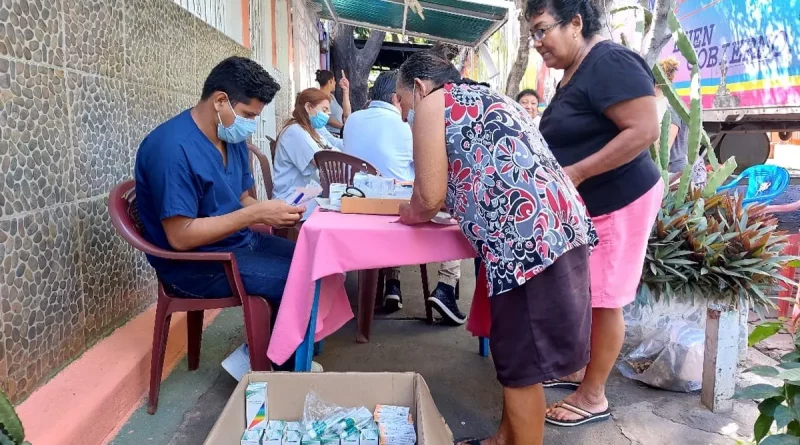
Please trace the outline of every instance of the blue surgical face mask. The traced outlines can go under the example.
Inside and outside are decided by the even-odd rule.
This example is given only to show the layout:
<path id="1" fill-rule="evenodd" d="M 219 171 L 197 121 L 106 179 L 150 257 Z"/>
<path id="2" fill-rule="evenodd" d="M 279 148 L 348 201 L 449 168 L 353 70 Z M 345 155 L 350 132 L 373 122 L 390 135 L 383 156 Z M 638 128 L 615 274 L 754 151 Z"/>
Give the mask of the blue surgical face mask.
<path id="1" fill-rule="evenodd" d="M 412 89 L 412 107 L 409 111 L 407 117 L 407 119 L 409 126 L 413 128 L 413 123 L 415 115 L 415 111 L 416 89 L 416 83 L 415 83 Z"/>
<path id="2" fill-rule="evenodd" d="M 219 123 L 218 124 L 218 137 L 222 140 L 229 143 L 238 143 L 243 142 L 254 133 L 257 127 L 257 123 L 256 119 L 248 119 L 238 115 L 233 108 L 229 100 L 229 105 L 235 117 L 233 124 L 229 127 L 225 127 L 222 122 L 221 116 L 218 114 Z"/>
<path id="3" fill-rule="evenodd" d="M 310 116 L 310 122 L 313 128 L 320 129 L 326 126 L 329 120 L 329 116 L 327 113 L 318 110 L 314 116 Z"/>

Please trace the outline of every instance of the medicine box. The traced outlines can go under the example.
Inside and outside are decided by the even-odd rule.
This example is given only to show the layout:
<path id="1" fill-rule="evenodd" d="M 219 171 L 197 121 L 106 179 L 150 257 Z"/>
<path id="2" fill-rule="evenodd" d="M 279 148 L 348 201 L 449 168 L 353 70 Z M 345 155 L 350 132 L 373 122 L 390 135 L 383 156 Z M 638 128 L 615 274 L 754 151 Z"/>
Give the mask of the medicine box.
<path id="1" fill-rule="evenodd" d="M 284 430 L 274 430 L 266 429 L 264 433 L 262 440 L 262 445 L 283 445 Z"/>
<path id="2" fill-rule="evenodd" d="M 245 392 L 245 399 L 246 423 L 245 428 L 254 430 L 266 428 L 267 424 L 268 414 L 267 382 L 252 382 L 247 384 Z"/>
<path id="3" fill-rule="evenodd" d="M 263 435 L 263 430 L 245 430 L 241 437 L 240 445 L 262 445 L 261 439 L 262 433 Z"/>
<path id="4" fill-rule="evenodd" d="M 440 445 L 453 443 L 452 434 L 444 421 L 431 396 L 428 386 L 420 375 L 411 373 L 292 373 L 250 372 L 243 377 L 206 440 L 204 445 L 223 445 L 236 444 L 245 429 L 246 388 L 250 383 L 269 382 L 269 416 L 274 419 L 302 419 L 306 395 L 313 390 L 325 401 L 342 406 L 364 406 L 373 411 L 377 404 L 408 406 L 417 424 L 416 437 L 418 445 Z M 378 445 L 378 438 L 376 433 L 372 439 L 361 440 L 361 445 Z M 299 441 L 289 444 L 284 440 L 282 445 L 299 445 Z"/>

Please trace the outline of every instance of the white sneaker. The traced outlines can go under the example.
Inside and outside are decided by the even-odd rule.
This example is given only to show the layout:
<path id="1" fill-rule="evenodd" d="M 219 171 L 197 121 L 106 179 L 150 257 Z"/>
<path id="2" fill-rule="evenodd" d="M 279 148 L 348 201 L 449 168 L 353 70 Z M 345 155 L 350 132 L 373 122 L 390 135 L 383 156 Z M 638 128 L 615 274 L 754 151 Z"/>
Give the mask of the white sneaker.
<path id="1" fill-rule="evenodd" d="M 320 373 L 324 372 L 323 367 L 322 365 L 314 361 L 312 361 L 311 369 L 310 372 L 316 373 Z"/>

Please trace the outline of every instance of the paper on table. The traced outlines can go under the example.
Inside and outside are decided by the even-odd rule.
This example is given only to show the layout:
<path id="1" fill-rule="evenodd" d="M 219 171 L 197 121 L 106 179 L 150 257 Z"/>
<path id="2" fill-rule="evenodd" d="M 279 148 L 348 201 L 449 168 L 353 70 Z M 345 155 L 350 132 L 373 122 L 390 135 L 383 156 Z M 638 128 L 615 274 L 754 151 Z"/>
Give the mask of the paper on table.
<path id="1" fill-rule="evenodd" d="M 310 186 L 308 187 L 297 187 L 293 193 L 284 201 L 291 205 L 295 205 L 300 206 L 304 205 L 321 194 L 322 190 L 320 187 Z"/>
<path id="2" fill-rule="evenodd" d="M 337 206 L 331 203 L 331 200 L 328 198 L 316 198 L 315 200 L 318 206 L 324 210 L 335 211 L 339 212 L 341 209 L 341 205 Z"/>
<path id="3" fill-rule="evenodd" d="M 229 356 L 224 359 L 221 365 L 228 373 L 238 381 L 241 381 L 244 375 L 250 371 L 249 349 L 247 344 L 243 344 L 234 351 Z"/>

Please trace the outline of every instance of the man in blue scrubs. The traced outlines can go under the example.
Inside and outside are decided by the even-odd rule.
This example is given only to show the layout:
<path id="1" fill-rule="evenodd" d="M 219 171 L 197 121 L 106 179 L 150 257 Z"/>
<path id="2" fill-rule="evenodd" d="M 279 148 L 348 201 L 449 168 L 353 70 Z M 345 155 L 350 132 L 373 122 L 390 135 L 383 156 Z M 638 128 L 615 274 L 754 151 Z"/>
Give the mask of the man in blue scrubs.
<path id="1" fill-rule="evenodd" d="M 299 220 L 305 209 L 277 200 L 259 201 L 249 196 L 248 191 L 253 184 L 246 141 L 256 129 L 258 116 L 281 88 L 260 65 L 246 58 L 230 57 L 216 66 L 206 80 L 198 104 L 160 125 L 143 140 L 137 153 L 135 169 L 137 203 L 146 239 L 161 248 L 179 251 L 214 252 L 234 252 L 247 294 L 264 297 L 274 303 L 279 303 L 287 279 L 295 243 L 277 237 L 254 232 L 248 228 L 256 224 L 266 224 L 275 227 L 293 226 Z M 218 263 L 179 262 L 147 256 L 149 261 L 166 287 L 175 295 L 191 298 L 215 298 L 231 296 L 231 291 L 223 266 Z"/>

